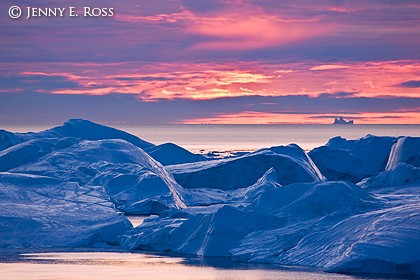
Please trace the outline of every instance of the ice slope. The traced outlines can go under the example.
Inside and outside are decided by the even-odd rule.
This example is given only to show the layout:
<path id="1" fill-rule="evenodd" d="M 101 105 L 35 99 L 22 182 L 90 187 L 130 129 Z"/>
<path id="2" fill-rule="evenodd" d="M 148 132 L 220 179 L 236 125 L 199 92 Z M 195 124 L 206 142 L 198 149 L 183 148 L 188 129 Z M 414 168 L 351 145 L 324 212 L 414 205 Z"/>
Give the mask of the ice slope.
<path id="1" fill-rule="evenodd" d="M 1 151 L 10 147 L 14 145 L 18 144 L 22 142 L 23 141 L 13 133 L 5 130 L 0 130 L 0 151 Z"/>
<path id="2" fill-rule="evenodd" d="M 92 180 L 93 184 L 103 185 L 118 209 L 127 214 L 135 214 L 139 215 L 158 214 L 163 211 L 171 208 L 180 209 L 185 207 L 182 188 L 178 185 L 169 173 L 161 167 L 155 168 L 149 168 L 145 165 L 131 164 L 100 164 L 92 166 L 101 172 Z"/>
<path id="3" fill-rule="evenodd" d="M 275 147 L 268 149 L 264 149 L 235 158 L 216 160 L 187 164 L 167 166 L 168 171 L 172 173 L 179 184 L 186 189 L 205 188 L 210 189 L 233 190 L 247 187 L 255 183 L 268 170 L 272 167 L 276 171 L 278 182 L 285 185 L 296 182 L 315 182 L 324 180 L 324 178 L 312 161 L 301 148 L 293 144 L 292 145 Z"/>
<path id="4" fill-rule="evenodd" d="M 327 265 L 328 271 L 350 273 L 370 273 L 375 274 L 379 273 L 412 275 L 416 274 L 420 274 L 420 238 L 419 234 L 420 222 L 420 204 L 418 203 L 402 203 L 399 205 L 375 212 L 370 212 L 360 216 L 354 216 L 333 228 L 326 231 L 327 235 L 333 234 L 337 235 L 342 234 L 348 238 L 345 242 L 351 244 L 344 253 L 338 260 L 334 260 Z M 358 226 L 354 230 L 354 224 Z M 347 232 L 352 230 L 351 235 Z M 334 245 L 335 240 L 331 241 Z"/>
<path id="5" fill-rule="evenodd" d="M 359 186 L 380 191 L 384 189 L 391 188 L 395 189 L 400 190 L 404 187 L 409 186 L 420 186 L 420 167 L 416 167 L 405 163 L 399 163 L 391 170 L 387 170 L 375 176 L 365 179 L 358 183 Z"/>
<path id="6" fill-rule="evenodd" d="M 370 135 L 364 137 L 356 140 L 350 140 L 340 137 L 335 137 L 329 140 L 327 144 L 310 151 L 309 155 L 324 176 L 329 180 L 347 180 L 356 183 L 365 178 L 373 176 L 384 170 L 387 163 L 390 152 L 393 145 L 398 139 L 394 137 L 381 137 Z"/>
<path id="7" fill-rule="evenodd" d="M 163 166 L 169 165 L 182 164 L 187 163 L 198 162 L 208 160 L 205 156 L 197 154 L 192 153 L 185 149 L 172 143 L 167 143 L 145 149 L 148 154 L 156 160 L 160 162 Z"/>
<path id="8" fill-rule="evenodd" d="M 282 223 L 281 219 L 273 216 L 269 216 L 259 213 L 246 211 L 230 206 L 223 206 L 213 213 L 207 214 L 196 214 L 187 219 L 183 218 L 172 219 L 168 218 L 155 218 L 146 220 L 141 226 L 123 236 L 121 241 L 123 246 L 130 249 L 139 249 L 137 248 L 152 250 L 167 251 L 206 256 L 228 256 L 229 251 L 237 246 L 240 240 L 246 236 L 251 231 L 266 229 L 270 229 Z"/>
<path id="9" fill-rule="evenodd" d="M 418 233 L 420 226 L 420 206 L 419 199 L 420 189 L 418 184 L 406 191 L 401 191 L 402 186 L 396 186 L 392 189 L 365 191 L 350 183 L 330 182 L 316 185 L 317 188 L 331 184 L 335 185 L 334 189 L 323 193 L 315 188 L 305 189 L 306 195 L 300 195 L 301 192 L 290 192 L 298 199 L 292 198 L 289 202 L 288 195 L 283 194 L 288 190 L 275 189 L 260 197 L 253 206 L 266 213 L 272 213 L 277 216 L 289 218 L 285 227 L 269 231 L 253 232 L 241 241 L 240 246 L 230 251 L 232 258 L 239 261 L 279 263 L 289 265 L 320 266 L 330 271 L 352 273 L 371 273 L 410 274 L 419 273 L 420 249 L 420 237 Z M 322 195 L 313 195 L 317 193 Z"/>
<path id="10" fill-rule="evenodd" d="M 149 156 L 141 149 L 123 140 L 101 140 L 93 141 L 70 138 L 43 138 L 28 141 L 11 147 L 0 152 L 0 164 L 2 171 L 39 175 L 58 178 L 67 182 L 76 182 L 88 186 L 98 185 L 103 186 L 118 209 L 129 214 L 154 214 L 172 207 L 180 208 L 185 207 L 178 194 L 183 190 L 174 180 L 170 174 L 157 162 Z"/>
<path id="11" fill-rule="evenodd" d="M 87 120 L 79 119 L 71 119 L 60 126 L 47 130 L 37 133 L 32 133 L 27 136 L 25 134 L 21 135 L 24 139 L 25 137 L 48 138 L 62 138 L 69 137 L 78 138 L 86 140 L 96 140 L 115 139 L 119 139 L 124 140 L 142 149 L 150 148 L 154 146 L 154 145 L 139 138 L 126 132 L 110 127 L 91 122 Z"/>
<path id="12" fill-rule="evenodd" d="M 207 188 L 189 189 L 183 191 L 183 199 L 187 206 L 203 206 L 219 204 L 239 204 L 237 203 L 245 204 L 253 202 L 256 198 L 264 192 L 281 186 L 277 180 L 277 175 L 274 168 L 270 168 L 257 182 L 249 187 L 226 191 L 218 189 L 205 189 Z"/>
<path id="13" fill-rule="evenodd" d="M 9 170 L 21 166 L 21 165 L 35 161 L 39 158 L 49 153 L 53 150 L 55 145 L 60 141 L 56 138 L 49 138 L 47 139 L 36 139 L 21 143 L 10 147 L 4 150 L 0 151 L 0 172 L 8 171 Z"/>
<path id="14" fill-rule="evenodd" d="M 420 247 L 419 242 L 418 229 L 420 225 L 419 208 L 418 204 L 402 205 L 383 209 L 378 209 L 364 213 L 350 215 L 343 219 L 325 216 L 321 219 L 306 220 L 299 223 L 288 224 L 284 227 L 274 230 L 253 232 L 243 239 L 238 247 L 230 251 L 232 258 L 238 261 L 273 263 L 278 263 L 286 265 L 311 266 L 322 267 L 329 271 L 359 273 L 413 274 L 420 273 L 419 264 L 420 258 L 418 254 Z M 374 264 L 381 265 L 377 268 Z"/>
<path id="15" fill-rule="evenodd" d="M 349 215 L 354 213 L 358 213 L 370 208 L 376 200 L 364 190 L 350 182 L 332 181 L 331 182 L 313 183 L 296 183 L 284 187 L 272 189 L 261 194 L 248 208 L 255 211 L 259 211 L 273 215 L 279 215 L 283 217 L 293 217 L 306 218 L 321 217 L 329 215 Z"/>
<path id="16" fill-rule="evenodd" d="M 0 173 L 0 199 L 1 203 L 0 214 L 0 248 L 45 247 L 84 247 L 114 245 L 119 245 L 118 236 L 131 229 L 131 224 L 113 205 L 101 187 L 86 187 L 74 182 L 65 182 L 61 180 L 48 177 L 13 173 Z"/>
<path id="17" fill-rule="evenodd" d="M 208 213 L 193 215 L 187 219 L 179 219 L 175 222 L 180 226 L 166 228 L 168 238 L 157 241 L 158 236 L 148 234 L 148 230 L 155 231 L 160 229 L 162 221 L 158 219 L 148 220 L 141 226 L 135 229 L 129 237 L 125 236 L 124 246 L 131 248 L 147 248 L 155 250 L 167 246 L 163 249 L 182 253 L 195 254 L 207 256 L 229 256 L 229 250 L 236 248 L 245 236 L 255 231 L 268 230 L 284 227 L 289 219 L 295 220 L 309 220 L 329 215 L 346 216 L 361 212 L 365 209 L 370 209 L 375 202 L 374 198 L 354 184 L 341 182 L 329 182 L 327 183 L 318 183 L 294 184 L 284 187 L 277 187 L 269 189 L 262 193 L 253 203 L 246 207 L 239 207 L 225 206 Z M 153 244 L 159 244 L 158 248 L 153 247 Z M 328 200 L 323 199 L 327 193 Z M 255 245 L 254 250 L 259 247 Z"/>
<path id="18" fill-rule="evenodd" d="M 386 168 L 386 170 L 391 170 L 395 168 L 399 163 L 404 162 L 417 167 L 420 167 L 420 137 L 402 137 L 396 142 L 392 148 Z"/>

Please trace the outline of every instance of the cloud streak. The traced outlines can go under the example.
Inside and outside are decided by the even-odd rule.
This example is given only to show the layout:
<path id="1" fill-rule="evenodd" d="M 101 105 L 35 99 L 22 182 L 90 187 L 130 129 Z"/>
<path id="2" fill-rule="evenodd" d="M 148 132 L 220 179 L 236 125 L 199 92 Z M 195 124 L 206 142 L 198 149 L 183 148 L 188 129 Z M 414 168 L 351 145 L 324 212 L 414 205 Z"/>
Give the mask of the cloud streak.
<path id="1" fill-rule="evenodd" d="M 51 94 L 84 94 L 88 95 L 129 94 L 137 96 L 140 100 L 149 101 L 178 98 L 199 100 L 251 95 L 270 96 L 306 95 L 314 97 L 328 95 L 338 98 L 346 98 L 350 96 L 363 97 L 418 97 L 420 93 L 417 83 L 414 79 L 420 71 L 420 63 L 416 61 L 395 61 L 337 64 L 324 64 L 320 65 L 315 61 L 309 61 L 297 63 L 269 64 L 263 61 L 235 63 L 200 63 L 196 64 L 182 63 L 157 63 L 145 64 L 140 67 L 135 63 L 74 64 L 70 63 L 50 64 L 14 65 L 16 73 L 13 74 L 17 80 L 57 78 L 68 82 L 68 87 L 59 86 L 55 89 L 52 84 L 44 91 Z M 0 72 L 10 72 L 8 64 Z M 63 71 L 58 72 L 49 70 L 58 67 Z M 25 85 L 16 84 L 17 88 Z"/>

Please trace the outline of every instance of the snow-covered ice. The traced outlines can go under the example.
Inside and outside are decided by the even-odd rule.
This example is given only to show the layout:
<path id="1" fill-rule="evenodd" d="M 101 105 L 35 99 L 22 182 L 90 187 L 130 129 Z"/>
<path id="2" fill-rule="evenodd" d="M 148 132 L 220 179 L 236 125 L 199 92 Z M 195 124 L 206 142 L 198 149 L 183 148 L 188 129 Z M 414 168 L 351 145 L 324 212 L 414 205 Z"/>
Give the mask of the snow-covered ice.
<path id="1" fill-rule="evenodd" d="M 381 137 L 370 135 L 353 141 L 338 137 L 333 138 L 325 145 L 307 153 L 295 144 L 264 149 L 234 157 L 217 159 L 194 154 L 171 143 L 156 146 L 124 132 L 83 120 L 71 120 L 62 126 L 36 133 L 13 133 L 0 130 L 0 201 L 3 207 L 0 211 L 0 247 L 79 247 L 119 245 L 128 250 L 155 250 L 207 256 L 223 256 L 238 261 L 321 267 L 327 271 L 349 273 L 420 274 L 420 137 Z M 121 212 L 128 214 L 155 214 L 133 229 Z"/>

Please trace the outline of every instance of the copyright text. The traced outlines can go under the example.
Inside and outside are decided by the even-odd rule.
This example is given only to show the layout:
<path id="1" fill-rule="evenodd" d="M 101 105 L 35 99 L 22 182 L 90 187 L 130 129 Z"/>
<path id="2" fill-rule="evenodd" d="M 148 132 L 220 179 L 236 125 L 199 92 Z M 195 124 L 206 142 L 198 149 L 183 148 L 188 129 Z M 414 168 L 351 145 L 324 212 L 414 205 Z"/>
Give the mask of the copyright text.
<path id="1" fill-rule="evenodd" d="M 113 17 L 115 13 L 113 8 L 105 7 L 90 7 L 86 6 L 81 8 L 71 7 L 57 7 L 47 8 L 31 7 L 27 7 L 11 6 L 8 13 L 10 18 L 14 19 L 18 19 L 22 18 L 28 20 L 28 19 L 43 18 L 50 18 L 77 17 L 81 16 L 82 17 Z"/>

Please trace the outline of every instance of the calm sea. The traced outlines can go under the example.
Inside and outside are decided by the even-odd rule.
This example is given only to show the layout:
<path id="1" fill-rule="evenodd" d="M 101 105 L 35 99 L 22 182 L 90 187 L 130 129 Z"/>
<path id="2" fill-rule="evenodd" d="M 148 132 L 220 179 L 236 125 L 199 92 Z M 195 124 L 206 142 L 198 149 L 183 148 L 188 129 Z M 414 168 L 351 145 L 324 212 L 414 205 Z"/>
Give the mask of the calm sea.
<path id="1" fill-rule="evenodd" d="M 247 264 L 235 263 L 226 258 L 210 258 L 166 256 L 162 254 L 150 254 L 130 252 L 52 252 L 48 253 L 38 253 L 22 254 L 17 257 L 10 257 L 3 259 L 0 255 L 0 279 L 27 280 L 25 279 L 40 280 L 70 279 L 75 280 L 92 280 L 96 279 L 105 280 L 117 279 L 132 280 L 136 279 L 189 280 L 289 280 L 379 280 L 392 279 L 397 280 L 397 278 L 379 277 L 373 278 L 324 273 L 319 270 L 311 268 L 284 267 L 273 265 Z"/>
<path id="2" fill-rule="evenodd" d="M 356 139 L 364 136 L 370 134 L 381 136 L 420 136 L 420 125 L 109 125 L 111 126 L 126 131 L 152 143 L 159 144 L 171 142 L 181 146 L 194 152 L 223 151 L 249 151 L 261 148 L 293 143 L 297 144 L 306 150 L 323 145 L 331 138 L 335 136 L 341 136 L 348 139 Z M 4 129 L 17 132 L 38 131 L 53 127 L 50 125 L 0 125 L 0 129 Z"/>

